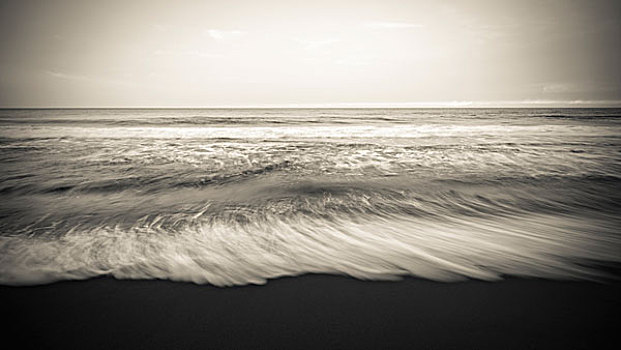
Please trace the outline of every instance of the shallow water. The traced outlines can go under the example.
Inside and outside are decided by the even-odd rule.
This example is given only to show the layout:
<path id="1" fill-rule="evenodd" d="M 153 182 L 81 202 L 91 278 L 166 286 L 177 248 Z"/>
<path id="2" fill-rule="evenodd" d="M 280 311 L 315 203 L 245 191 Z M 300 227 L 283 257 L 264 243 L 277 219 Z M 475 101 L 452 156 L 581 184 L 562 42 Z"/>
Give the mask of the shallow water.
<path id="1" fill-rule="evenodd" d="M 345 274 L 366 279 L 394 279 L 407 275 L 453 282 L 466 278 L 496 280 L 508 275 L 564 279 L 605 279 L 598 267 L 621 262 L 621 109 L 518 109 L 328 110 L 324 109 L 258 110 L 100 110 L 0 110 L 0 284 L 24 285 L 108 275 L 120 278 L 155 278 L 208 283 L 220 286 L 265 282 L 269 278 L 315 272 Z"/>

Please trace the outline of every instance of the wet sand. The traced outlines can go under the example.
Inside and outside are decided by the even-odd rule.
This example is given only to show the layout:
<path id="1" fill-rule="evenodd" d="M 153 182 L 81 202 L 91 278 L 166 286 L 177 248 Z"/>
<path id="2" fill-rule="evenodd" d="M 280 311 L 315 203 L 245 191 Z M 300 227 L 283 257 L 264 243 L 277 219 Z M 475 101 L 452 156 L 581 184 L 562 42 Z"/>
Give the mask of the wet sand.
<path id="1" fill-rule="evenodd" d="M 621 338 L 615 325 L 620 315 L 621 283 L 566 282 L 512 278 L 499 282 L 468 281 L 457 283 L 441 283 L 410 278 L 397 282 L 371 282 L 336 276 L 309 275 L 300 277 L 272 280 L 267 285 L 223 288 L 165 281 L 122 281 L 106 278 L 58 283 L 34 287 L 0 287 L 4 322 L 4 342 L 15 341 L 18 348 L 105 349 L 350 349 L 439 349 L 458 348 L 497 349 L 556 348 L 560 349 L 621 348 Z"/>

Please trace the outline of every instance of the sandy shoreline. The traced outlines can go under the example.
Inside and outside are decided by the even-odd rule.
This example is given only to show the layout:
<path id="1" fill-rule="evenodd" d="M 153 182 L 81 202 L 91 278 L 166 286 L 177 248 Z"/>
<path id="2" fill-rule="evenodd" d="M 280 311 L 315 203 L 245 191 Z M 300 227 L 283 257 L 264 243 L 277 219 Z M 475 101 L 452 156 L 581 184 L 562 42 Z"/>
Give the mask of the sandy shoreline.
<path id="1" fill-rule="evenodd" d="M 109 278 L 100 278 L 86 281 L 64 282 L 34 287 L 0 287 L 4 318 L 9 324 L 4 337 L 17 341 L 20 347 L 59 348 L 124 348 L 128 349 L 201 348 L 250 348 L 254 349 L 333 348 L 490 348 L 618 348 L 620 342 L 613 322 L 619 318 L 621 283 L 564 282 L 543 280 L 512 279 L 491 283 L 476 281 L 457 283 L 441 283 L 409 278 L 399 282 L 366 282 L 338 276 L 309 275 L 270 281 L 267 285 L 225 288 L 161 281 L 120 281 Z"/>

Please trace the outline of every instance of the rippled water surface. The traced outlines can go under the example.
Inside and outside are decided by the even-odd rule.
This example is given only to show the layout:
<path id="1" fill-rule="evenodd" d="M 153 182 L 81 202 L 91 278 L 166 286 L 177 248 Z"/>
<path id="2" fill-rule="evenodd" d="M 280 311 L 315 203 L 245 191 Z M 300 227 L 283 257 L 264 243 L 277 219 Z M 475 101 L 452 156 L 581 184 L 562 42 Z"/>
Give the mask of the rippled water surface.
<path id="1" fill-rule="evenodd" d="M 222 286 L 264 282 L 269 278 L 307 273 L 345 274 L 365 279 L 394 279 L 407 275 L 445 281 L 469 278 L 495 280 L 507 275 L 550 278 L 597 279 L 605 277 L 600 267 L 621 262 L 621 109 L 517 109 L 329 110 L 325 109 L 257 110 L 0 110 L 0 284 L 24 285 L 108 275 L 120 278 L 155 278 L 206 283 Z"/>

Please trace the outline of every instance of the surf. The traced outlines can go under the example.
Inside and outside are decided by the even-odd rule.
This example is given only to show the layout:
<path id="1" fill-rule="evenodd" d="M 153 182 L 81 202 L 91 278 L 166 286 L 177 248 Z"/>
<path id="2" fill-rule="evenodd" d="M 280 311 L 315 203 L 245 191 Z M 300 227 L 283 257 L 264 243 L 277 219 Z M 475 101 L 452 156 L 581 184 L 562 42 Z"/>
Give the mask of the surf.
<path id="1" fill-rule="evenodd" d="M 269 279 L 310 273 L 342 274 L 364 279 L 393 280 L 408 276 L 451 282 L 466 279 L 496 280 L 511 276 L 563 279 L 609 279 L 604 267 L 619 263 L 620 237 L 621 125 L 614 111 L 484 110 L 277 110 L 141 110 L 5 111 L 0 137 L 0 284 L 23 285 L 105 276 L 127 279 L 165 279 L 223 286 L 266 283 Z"/>

